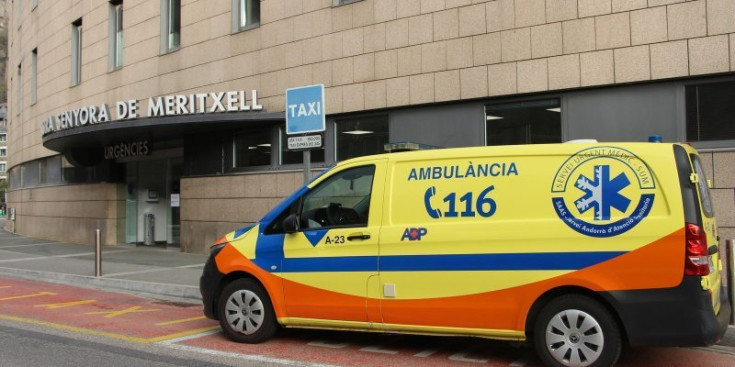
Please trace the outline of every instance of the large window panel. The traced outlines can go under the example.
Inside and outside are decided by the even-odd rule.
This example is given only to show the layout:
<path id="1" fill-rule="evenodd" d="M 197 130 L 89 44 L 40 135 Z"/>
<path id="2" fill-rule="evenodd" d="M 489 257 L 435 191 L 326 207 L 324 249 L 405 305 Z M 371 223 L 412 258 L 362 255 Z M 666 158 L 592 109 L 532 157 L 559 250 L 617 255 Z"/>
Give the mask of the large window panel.
<path id="1" fill-rule="evenodd" d="M 561 142 L 561 109 L 558 99 L 532 101 L 495 104 L 485 106 L 486 118 L 486 145 L 494 145 L 531 144 L 556 143 Z"/>
<path id="2" fill-rule="evenodd" d="M 735 81 L 713 83 L 687 86 L 685 90 L 686 98 L 686 140 L 694 142 L 701 141 L 734 140 L 735 136 L 735 92 Z"/>
<path id="3" fill-rule="evenodd" d="M 371 116 L 367 117 L 360 117 L 336 120 L 336 158 L 338 161 L 367 155 L 380 154 L 385 152 L 384 145 L 389 142 L 389 121 L 388 116 Z"/>
<path id="4" fill-rule="evenodd" d="M 233 143 L 233 168 L 244 168 L 262 166 L 270 166 L 273 149 L 271 128 L 250 132 L 235 136 Z"/>

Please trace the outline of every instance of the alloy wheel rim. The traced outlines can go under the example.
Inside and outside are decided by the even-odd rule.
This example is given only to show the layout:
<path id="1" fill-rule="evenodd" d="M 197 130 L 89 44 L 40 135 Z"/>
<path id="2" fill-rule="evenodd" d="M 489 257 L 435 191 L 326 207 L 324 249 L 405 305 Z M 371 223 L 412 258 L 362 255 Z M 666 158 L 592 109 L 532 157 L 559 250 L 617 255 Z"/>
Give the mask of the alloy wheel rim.
<path id="1" fill-rule="evenodd" d="M 264 306 L 260 298 L 254 292 L 247 290 L 240 290 L 233 293 L 227 300 L 225 307 L 225 316 L 227 323 L 231 326 L 234 331 L 247 335 L 251 335 L 259 330 L 263 323 L 265 316 Z"/>
<path id="2" fill-rule="evenodd" d="M 561 364 L 572 367 L 587 367 L 596 361 L 602 353 L 604 345 L 604 336 L 599 322 L 586 312 L 579 310 L 566 310 L 556 314 L 549 322 L 546 329 L 545 340 L 548 350 L 554 359 Z"/>

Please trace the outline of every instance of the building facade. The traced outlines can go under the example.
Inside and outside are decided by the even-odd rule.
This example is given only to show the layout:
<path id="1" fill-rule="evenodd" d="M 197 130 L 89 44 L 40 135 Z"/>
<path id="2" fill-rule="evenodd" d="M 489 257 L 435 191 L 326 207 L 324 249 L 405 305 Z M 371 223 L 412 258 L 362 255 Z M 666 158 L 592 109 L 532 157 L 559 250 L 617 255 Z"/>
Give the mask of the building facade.
<path id="1" fill-rule="evenodd" d="M 219 235 L 255 221 L 303 182 L 301 153 L 285 148 L 285 90 L 311 84 L 324 84 L 327 121 L 323 147 L 310 153 L 314 174 L 336 160 L 383 152 L 384 143 L 405 141 L 440 147 L 544 143 L 591 137 L 600 141 L 645 141 L 654 134 L 666 141 L 689 141 L 701 151 L 709 172 L 722 239 L 735 238 L 735 57 L 735 0 L 126 0 L 48 1 L 14 0 L 8 3 L 9 59 L 8 144 L 9 206 L 15 208 L 14 230 L 19 234 L 89 244 L 97 227 L 102 230 L 105 244 L 142 243 L 175 245 L 188 252 L 203 252 Z"/>

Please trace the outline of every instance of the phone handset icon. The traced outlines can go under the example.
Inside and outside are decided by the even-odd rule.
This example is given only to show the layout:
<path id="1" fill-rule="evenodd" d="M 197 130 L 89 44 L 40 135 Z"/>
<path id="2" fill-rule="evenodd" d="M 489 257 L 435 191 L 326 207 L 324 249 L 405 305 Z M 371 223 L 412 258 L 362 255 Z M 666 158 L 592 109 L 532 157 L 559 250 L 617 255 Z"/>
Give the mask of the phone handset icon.
<path id="1" fill-rule="evenodd" d="M 427 189 L 424 196 L 424 200 L 425 208 L 428 214 L 432 218 L 437 219 L 442 216 L 441 211 L 432 207 L 430 199 L 436 194 L 436 189 L 432 186 Z"/>

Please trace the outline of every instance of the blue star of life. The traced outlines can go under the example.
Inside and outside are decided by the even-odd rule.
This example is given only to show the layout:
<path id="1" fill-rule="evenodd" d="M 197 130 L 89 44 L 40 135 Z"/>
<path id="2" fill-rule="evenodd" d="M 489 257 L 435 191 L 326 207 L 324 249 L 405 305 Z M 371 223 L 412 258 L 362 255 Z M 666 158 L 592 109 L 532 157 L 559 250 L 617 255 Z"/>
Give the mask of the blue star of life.
<path id="1" fill-rule="evenodd" d="M 619 193 L 623 189 L 630 185 L 630 181 L 624 173 L 618 174 L 614 179 L 610 180 L 610 165 L 596 165 L 594 168 L 594 181 L 581 174 L 575 183 L 575 187 L 581 190 L 586 194 L 574 202 L 580 213 L 584 213 L 593 208 L 595 221 L 610 220 L 612 207 L 622 212 L 626 211 L 631 201 L 627 198 Z"/>

